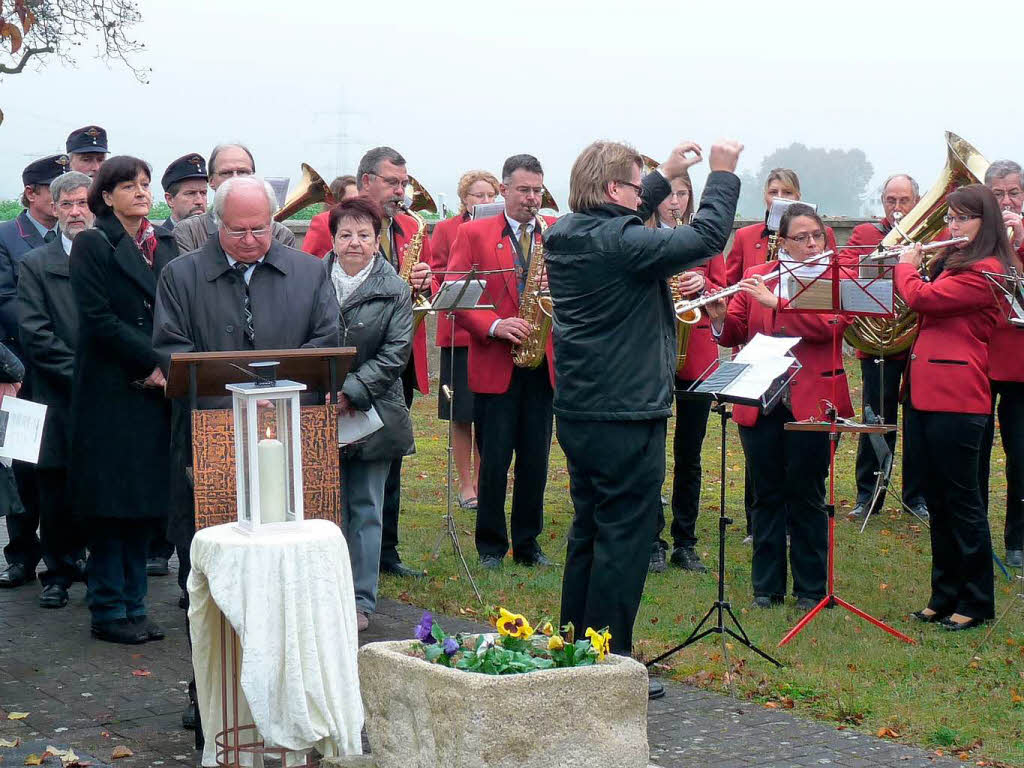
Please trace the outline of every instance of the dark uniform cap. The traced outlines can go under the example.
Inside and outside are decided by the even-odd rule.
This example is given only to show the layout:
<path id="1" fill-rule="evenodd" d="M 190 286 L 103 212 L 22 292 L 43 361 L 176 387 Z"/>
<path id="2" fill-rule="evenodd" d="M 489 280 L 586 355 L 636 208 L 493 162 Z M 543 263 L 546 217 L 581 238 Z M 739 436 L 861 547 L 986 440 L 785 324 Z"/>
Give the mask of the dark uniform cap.
<path id="1" fill-rule="evenodd" d="M 24 187 L 40 184 L 48 184 L 69 170 L 69 158 L 65 153 L 46 157 L 32 162 L 23 171 L 22 178 Z"/>
<path id="2" fill-rule="evenodd" d="M 161 179 L 161 186 L 166 191 L 170 185 L 188 179 L 198 178 L 208 179 L 207 167 L 204 158 L 195 152 L 176 159 L 170 163 Z"/>
<path id="3" fill-rule="evenodd" d="M 107 140 L 107 132 L 100 126 L 86 126 L 72 132 L 67 138 L 66 147 L 67 153 L 108 153 Z"/>

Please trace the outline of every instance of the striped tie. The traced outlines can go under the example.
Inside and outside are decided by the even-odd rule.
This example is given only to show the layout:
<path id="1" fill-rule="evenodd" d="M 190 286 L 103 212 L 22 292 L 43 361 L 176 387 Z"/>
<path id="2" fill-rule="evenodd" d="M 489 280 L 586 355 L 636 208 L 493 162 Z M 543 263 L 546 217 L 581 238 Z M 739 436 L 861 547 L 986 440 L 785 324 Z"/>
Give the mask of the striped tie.
<path id="1" fill-rule="evenodd" d="M 249 343 L 254 346 L 254 339 L 255 335 L 253 317 L 248 283 L 245 280 L 245 273 L 253 265 L 240 262 L 236 262 L 233 267 L 243 285 L 243 302 L 242 300 L 245 335 Z"/>

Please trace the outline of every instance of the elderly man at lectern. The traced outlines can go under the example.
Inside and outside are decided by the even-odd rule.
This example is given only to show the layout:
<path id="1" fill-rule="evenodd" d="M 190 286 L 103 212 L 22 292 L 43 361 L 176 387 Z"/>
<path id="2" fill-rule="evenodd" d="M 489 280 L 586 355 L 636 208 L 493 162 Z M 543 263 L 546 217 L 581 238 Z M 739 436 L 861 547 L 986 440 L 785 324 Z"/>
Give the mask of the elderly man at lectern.
<path id="1" fill-rule="evenodd" d="M 336 347 L 338 340 L 339 309 L 335 292 L 321 260 L 273 240 L 272 218 L 277 206 L 273 189 L 263 179 L 252 176 L 237 176 L 218 186 L 213 206 L 219 226 L 218 237 L 209 239 L 201 248 L 172 260 L 162 270 L 156 297 L 153 344 L 166 375 L 173 353 Z M 187 557 L 194 532 L 193 494 L 184 471 L 192 462 L 189 404 L 176 401 L 172 415 L 172 467 L 168 535 L 186 561 L 179 568 L 179 582 L 183 590 L 189 570 Z M 182 717 L 185 728 L 194 728 L 197 714 L 194 680 L 189 689 L 190 702 Z M 207 407 L 225 407 L 222 401 Z"/>

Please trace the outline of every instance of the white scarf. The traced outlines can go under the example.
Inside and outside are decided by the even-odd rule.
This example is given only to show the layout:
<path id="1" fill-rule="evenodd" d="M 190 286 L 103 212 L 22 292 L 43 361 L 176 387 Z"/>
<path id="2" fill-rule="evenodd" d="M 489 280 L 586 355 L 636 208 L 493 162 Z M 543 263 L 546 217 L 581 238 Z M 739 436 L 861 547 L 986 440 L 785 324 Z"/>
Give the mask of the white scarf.
<path id="1" fill-rule="evenodd" d="M 331 273 L 331 279 L 336 291 L 339 305 L 344 306 L 346 300 L 364 281 L 369 274 L 376 260 L 372 257 L 367 265 L 354 276 L 348 275 L 342 267 L 339 258 L 335 258 Z"/>

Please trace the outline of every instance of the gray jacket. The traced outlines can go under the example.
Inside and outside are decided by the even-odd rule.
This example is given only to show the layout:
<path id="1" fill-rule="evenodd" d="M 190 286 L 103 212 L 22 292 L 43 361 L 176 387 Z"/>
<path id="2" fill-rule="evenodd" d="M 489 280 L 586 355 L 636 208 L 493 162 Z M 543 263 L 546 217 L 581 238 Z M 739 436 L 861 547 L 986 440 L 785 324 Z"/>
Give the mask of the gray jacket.
<path id="1" fill-rule="evenodd" d="M 186 254 L 201 248 L 209 239 L 217 234 L 219 226 L 208 211 L 206 213 L 180 221 L 172 231 L 181 254 Z M 281 223 L 274 221 L 272 225 L 274 240 L 291 248 L 295 247 L 296 240 L 294 234 Z"/>
<path id="2" fill-rule="evenodd" d="M 345 448 L 343 456 L 349 459 L 373 460 L 392 459 L 414 453 L 415 447 L 410 416 L 404 398 L 401 375 L 410 358 L 412 347 L 412 322 L 411 295 L 408 283 L 400 278 L 388 262 L 378 255 L 369 275 L 347 299 L 341 308 L 340 327 L 340 346 L 356 346 L 357 355 L 343 384 L 342 391 L 356 409 L 365 411 L 374 406 L 385 425 L 361 443 Z M 335 262 L 333 251 L 324 258 L 328 277 Z"/>

